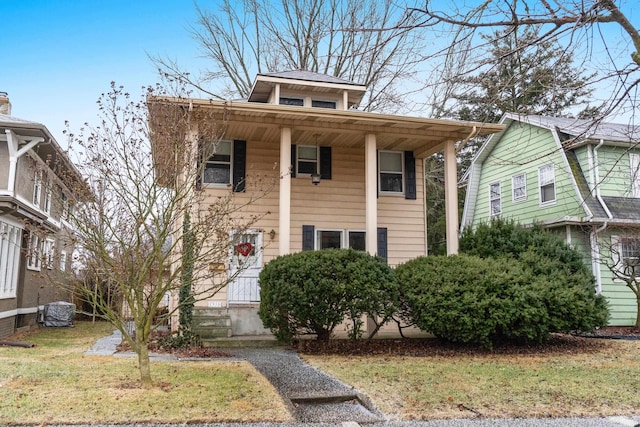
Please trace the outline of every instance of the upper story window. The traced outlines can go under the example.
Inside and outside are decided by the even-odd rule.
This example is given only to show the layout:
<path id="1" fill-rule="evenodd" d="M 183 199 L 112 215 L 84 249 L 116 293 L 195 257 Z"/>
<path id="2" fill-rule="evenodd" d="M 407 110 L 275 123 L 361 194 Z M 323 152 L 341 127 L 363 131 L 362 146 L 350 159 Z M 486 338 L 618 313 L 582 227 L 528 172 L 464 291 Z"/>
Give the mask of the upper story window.
<path id="1" fill-rule="evenodd" d="M 342 248 L 343 237 L 342 230 L 317 230 L 317 234 L 316 241 L 317 246 L 316 249 L 338 249 Z"/>
<path id="2" fill-rule="evenodd" d="M 312 107 L 319 108 L 336 109 L 336 102 L 334 101 L 316 100 L 312 100 Z"/>
<path id="3" fill-rule="evenodd" d="M 55 244 L 55 241 L 51 239 L 45 239 L 43 243 L 43 263 L 47 269 L 52 269 L 54 266 Z"/>
<path id="4" fill-rule="evenodd" d="M 512 176 L 512 201 L 521 201 L 526 199 L 526 173 L 522 173 L 517 175 Z"/>
<path id="5" fill-rule="evenodd" d="M 297 167 L 296 174 L 314 174 L 318 172 L 318 146 L 306 146 L 300 145 L 296 147 L 297 151 L 296 163 Z"/>
<path id="6" fill-rule="evenodd" d="M 403 187 L 404 173 L 403 166 L 404 162 L 403 157 L 404 152 L 386 151 L 379 151 L 378 156 L 378 166 L 380 193 L 403 193 L 404 189 Z"/>
<path id="7" fill-rule="evenodd" d="M 216 145 L 214 153 L 205 163 L 203 173 L 203 183 L 208 184 L 213 184 L 226 185 L 231 184 L 232 170 L 232 143 L 229 141 L 221 141 Z"/>
<path id="8" fill-rule="evenodd" d="M 45 187 L 44 209 L 44 211 L 48 214 L 52 213 L 51 212 L 52 199 L 51 186 L 47 184 Z"/>
<path id="9" fill-rule="evenodd" d="M 61 219 L 64 220 L 68 220 L 70 213 L 70 206 L 68 198 L 64 192 L 62 192 L 61 195 L 61 205 L 62 203 L 61 210 Z"/>
<path id="10" fill-rule="evenodd" d="M 490 217 L 496 217 L 502 214 L 501 206 L 501 183 L 494 183 L 490 185 Z"/>
<path id="11" fill-rule="evenodd" d="M 554 202 L 556 200 L 555 179 L 555 168 L 553 164 L 549 164 L 539 167 L 538 173 L 540 196 L 540 204 L 545 204 Z"/>
<path id="12" fill-rule="evenodd" d="M 284 97 L 280 97 L 279 102 L 280 105 L 299 106 L 304 106 L 304 99 L 302 98 Z"/>
<path id="13" fill-rule="evenodd" d="M 630 162 L 631 173 L 632 191 L 632 197 L 640 197 L 640 154 L 631 153 L 629 154 Z"/>
<path id="14" fill-rule="evenodd" d="M 354 249 L 364 251 L 366 250 L 366 232 L 362 231 L 348 231 L 348 247 Z"/>
<path id="15" fill-rule="evenodd" d="M 42 184 L 42 171 L 38 170 L 35 173 L 34 177 L 33 198 L 32 200 L 34 205 L 39 207 L 40 205 L 41 200 Z"/>

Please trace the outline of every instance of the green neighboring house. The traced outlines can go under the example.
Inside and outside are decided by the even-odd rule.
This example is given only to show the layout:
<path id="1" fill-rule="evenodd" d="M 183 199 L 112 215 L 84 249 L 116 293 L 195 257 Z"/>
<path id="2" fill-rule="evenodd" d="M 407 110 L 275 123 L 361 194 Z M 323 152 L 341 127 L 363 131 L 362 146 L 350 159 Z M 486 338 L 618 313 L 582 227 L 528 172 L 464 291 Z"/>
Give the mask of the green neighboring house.
<path id="1" fill-rule="evenodd" d="M 592 122 L 583 120 L 529 115 L 506 114 L 500 122 L 506 126 L 502 132 L 492 135 L 479 151 L 473 161 L 468 174 L 467 191 L 461 227 L 470 227 L 497 217 L 512 219 L 522 224 L 541 224 L 560 235 L 571 245 L 582 252 L 596 279 L 596 292 L 603 294 L 609 301 L 611 312 L 610 325 L 634 325 L 637 311 L 636 296 L 612 270 L 620 274 L 631 271 L 634 276 L 640 275 L 640 176 L 640 164 L 640 127 L 603 122 L 593 127 Z"/>

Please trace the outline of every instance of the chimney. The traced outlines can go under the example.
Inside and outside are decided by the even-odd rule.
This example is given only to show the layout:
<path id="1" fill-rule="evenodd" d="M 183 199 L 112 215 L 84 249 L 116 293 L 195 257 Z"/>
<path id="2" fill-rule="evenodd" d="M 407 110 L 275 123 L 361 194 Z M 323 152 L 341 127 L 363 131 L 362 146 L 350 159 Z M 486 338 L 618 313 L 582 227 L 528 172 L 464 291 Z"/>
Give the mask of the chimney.
<path id="1" fill-rule="evenodd" d="M 11 105 L 7 92 L 4 92 L 0 91 L 0 114 L 11 115 Z"/>

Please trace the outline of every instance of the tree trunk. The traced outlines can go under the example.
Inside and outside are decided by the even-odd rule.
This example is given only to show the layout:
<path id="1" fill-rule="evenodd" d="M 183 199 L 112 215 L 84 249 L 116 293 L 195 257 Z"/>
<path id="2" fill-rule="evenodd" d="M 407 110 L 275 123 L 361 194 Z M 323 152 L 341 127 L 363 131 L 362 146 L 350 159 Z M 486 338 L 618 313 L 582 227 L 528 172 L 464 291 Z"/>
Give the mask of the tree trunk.
<path id="1" fill-rule="evenodd" d="M 150 367 L 150 363 L 148 345 L 147 343 L 142 343 L 138 342 L 138 358 L 140 375 L 141 385 L 145 388 L 150 388 L 152 385 L 152 381 Z"/>

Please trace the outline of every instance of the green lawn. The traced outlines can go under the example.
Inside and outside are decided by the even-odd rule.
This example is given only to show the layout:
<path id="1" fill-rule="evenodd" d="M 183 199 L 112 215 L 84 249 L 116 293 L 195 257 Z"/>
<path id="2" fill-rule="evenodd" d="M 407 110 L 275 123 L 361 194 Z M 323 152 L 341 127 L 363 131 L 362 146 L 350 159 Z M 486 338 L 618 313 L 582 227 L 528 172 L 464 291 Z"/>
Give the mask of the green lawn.
<path id="1" fill-rule="evenodd" d="M 104 323 L 79 322 L 75 328 L 44 329 L 12 338 L 36 344 L 36 348 L 0 347 L 0 424 L 111 423 L 129 423 L 160 422 L 169 423 L 237 421 L 290 421 L 291 417 L 276 391 L 251 365 L 245 362 L 218 361 L 192 362 L 152 362 L 152 374 L 156 383 L 153 389 L 139 388 L 137 362 L 135 358 L 87 356 L 83 354 L 99 337 L 110 335 L 114 328 Z"/>
<path id="2" fill-rule="evenodd" d="M 596 351 L 583 352 L 578 347 L 574 353 L 564 351 L 558 354 L 497 355 L 493 354 L 420 357 L 376 356 L 303 356 L 313 365 L 332 374 L 368 395 L 380 410 L 396 419 L 422 419 L 476 417 L 475 411 L 487 417 L 528 417 L 638 415 L 640 408 L 640 341 L 610 341 Z"/>

